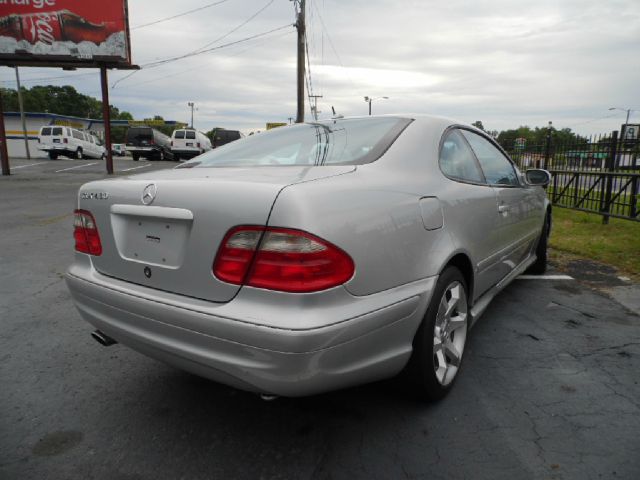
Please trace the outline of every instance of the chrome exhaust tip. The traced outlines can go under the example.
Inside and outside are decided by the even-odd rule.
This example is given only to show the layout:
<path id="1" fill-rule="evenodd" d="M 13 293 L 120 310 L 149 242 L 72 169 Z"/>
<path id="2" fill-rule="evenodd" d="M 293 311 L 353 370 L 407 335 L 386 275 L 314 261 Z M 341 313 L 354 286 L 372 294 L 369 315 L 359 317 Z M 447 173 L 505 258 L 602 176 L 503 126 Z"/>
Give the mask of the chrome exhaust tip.
<path id="1" fill-rule="evenodd" d="M 268 402 L 274 401 L 278 399 L 280 397 L 276 395 L 266 394 L 259 394 L 260 397 L 263 401 Z"/>
<path id="2" fill-rule="evenodd" d="M 99 330 L 96 330 L 91 333 L 92 337 L 99 343 L 103 346 L 107 347 L 118 343 L 117 341 L 110 337 L 105 334 Z"/>

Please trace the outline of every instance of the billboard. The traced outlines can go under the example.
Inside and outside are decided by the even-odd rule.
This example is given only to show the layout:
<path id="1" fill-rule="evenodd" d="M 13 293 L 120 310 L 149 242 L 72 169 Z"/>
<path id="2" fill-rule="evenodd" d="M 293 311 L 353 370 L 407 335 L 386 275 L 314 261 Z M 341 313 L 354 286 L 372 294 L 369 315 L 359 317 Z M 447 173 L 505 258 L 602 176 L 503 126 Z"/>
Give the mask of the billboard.
<path id="1" fill-rule="evenodd" d="M 126 0 L 0 0 L 0 63 L 5 65 L 78 66 L 95 66 L 102 63 L 112 66 L 125 66 L 131 64 Z"/>

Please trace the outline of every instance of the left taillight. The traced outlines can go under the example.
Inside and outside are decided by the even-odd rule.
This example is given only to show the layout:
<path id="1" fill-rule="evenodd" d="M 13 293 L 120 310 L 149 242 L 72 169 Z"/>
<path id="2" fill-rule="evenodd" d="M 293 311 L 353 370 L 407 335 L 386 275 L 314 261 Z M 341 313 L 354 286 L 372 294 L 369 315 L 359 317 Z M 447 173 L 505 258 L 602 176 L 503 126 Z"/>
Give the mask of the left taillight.
<path id="1" fill-rule="evenodd" d="M 93 216 L 89 211 L 78 209 L 74 211 L 74 228 L 75 250 L 79 252 L 89 254 L 95 256 L 100 256 L 102 253 L 102 247 L 97 225 Z"/>

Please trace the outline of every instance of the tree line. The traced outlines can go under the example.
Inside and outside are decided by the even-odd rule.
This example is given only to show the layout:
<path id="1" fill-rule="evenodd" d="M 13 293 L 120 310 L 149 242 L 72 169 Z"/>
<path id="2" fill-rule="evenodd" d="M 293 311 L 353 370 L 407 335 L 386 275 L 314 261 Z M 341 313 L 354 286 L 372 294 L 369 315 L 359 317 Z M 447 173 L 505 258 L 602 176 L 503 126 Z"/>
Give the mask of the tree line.
<path id="1" fill-rule="evenodd" d="M 79 93 L 73 86 L 35 86 L 31 88 L 21 87 L 25 112 L 51 113 L 59 115 L 103 120 L 103 105 L 101 101 L 93 97 Z M 19 111 L 19 104 L 17 90 L 1 88 L 4 111 Z M 111 143 L 125 143 L 127 127 L 118 127 L 114 126 L 111 130 Z M 117 107 L 110 105 L 111 120 L 134 120 L 132 114 L 126 111 L 120 111 Z M 172 125 L 160 125 L 153 127 L 170 137 L 176 127 Z M 212 141 L 218 127 L 205 133 Z M 161 115 L 156 115 L 146 120 L 157 121 L 165 121 Z"/>
<path id="2" fill-rule="evenodd" d="M 47 85 L 21 89 L 25 111 L 33 112 L 54 113 L 59 115 L 98 119 L 103 119 L 102 101 L 80 93 L 72 86 L 57 86 Z M 547 135 L 551 132 L 552 142 L 556 144 L 574 144 L 579 145 L 588 143 L 588 139 L 577 134 L 569 128 L 557 129 L 553 127 L 537 127 L 521 126 L 517 128 L 500 131 L 494 130 L 486 130 L 482 122 L 478 120 L 472 124 L 493 136 L 504 148 L 509 150 L 513 149 L 517 139 L 525 139 L 518 141 L 528 146 L 543 145 L 546 141 Z M 2 88 L 3 107 L 5 111 L 19 111 L 17 90 Z M 110 105 L 111 119 L 116 120 L 133 120 L 133 116 L 128 111 L 120 111 L 117 107 Z M 113 127 L 112 132 L 112 143 L 124 143 L 126 132 L 126 127 Z M 175 127 L 167 125 L 155 128 L 170 136 Z M 206 135 L 212 138 L 218 128 L 210 130 Z M 162 116 L 156 115 L 151 120 L 163 120 Z"/>
<path id="3" fill-rule="evenodd" d="M 557 129 L 553 126 L 541 127 L 537 127 L 521 126 L 517 128 L 500 131 L 494 130 L 493 131 L 485 130 L 482 121 L 476 121 L 472 125 L 488 133 L 495 138 L 500 145 L 507 150 L 511 150 L 515 147 L 517 139 L 522 146 L 541 146 L 545 144 L 547 140 L 547 136 L 551 134 L 551 140 L 553 144 L 576 145 L 588 145 L 589 139 L 574 132 L 569 128 Z"/>

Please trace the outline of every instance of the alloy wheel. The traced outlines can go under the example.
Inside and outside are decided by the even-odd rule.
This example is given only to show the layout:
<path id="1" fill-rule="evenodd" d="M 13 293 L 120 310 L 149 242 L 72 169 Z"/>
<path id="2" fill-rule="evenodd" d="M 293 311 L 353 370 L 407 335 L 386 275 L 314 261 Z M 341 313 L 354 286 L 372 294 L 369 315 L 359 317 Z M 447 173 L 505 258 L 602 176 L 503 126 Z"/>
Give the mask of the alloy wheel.
<path id="1" fill-rule="evenodd" d="M 441 385 L 446 386 L 452 382 L 456 375 L 460 366 L 466 341 L 467 332 L 468 310 L 466 293 L 463 285 L 457 281 L 453 281 L 445 290 L 440 301 L 434 327 L 433 350 L 433 364 L 437 380 Z"/>

